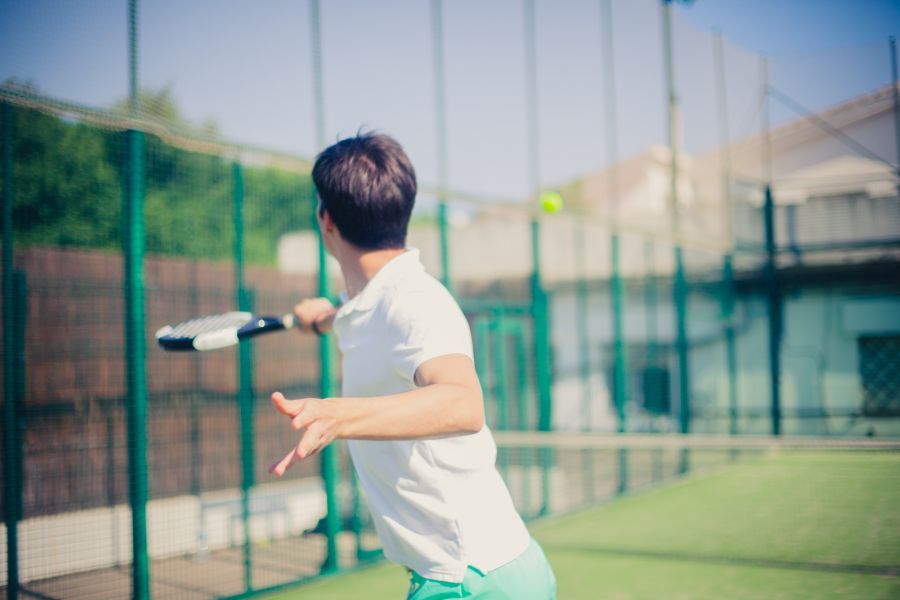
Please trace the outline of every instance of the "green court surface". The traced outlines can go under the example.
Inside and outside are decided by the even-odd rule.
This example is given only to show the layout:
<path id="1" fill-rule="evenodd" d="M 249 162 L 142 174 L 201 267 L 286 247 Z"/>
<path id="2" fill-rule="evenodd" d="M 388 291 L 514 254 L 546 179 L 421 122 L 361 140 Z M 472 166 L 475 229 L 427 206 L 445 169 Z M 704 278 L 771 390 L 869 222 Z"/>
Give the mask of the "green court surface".
<path id="1" fill-rule="evenodd" d="M 603 598 L 900 598 L 900 453 L 830 452 L 787 452 L 746 461 L 712 475 L 693 478 L 621 499 L 596 508 L 535 524 L 531 529 L 544 548 L 557 574 L 560 600 L 593 600 Z M 404 570 L 395 565 L 383 565 L 268 596 L 284 600 L 329 599 L 403 599 L 408 582 Z"/>

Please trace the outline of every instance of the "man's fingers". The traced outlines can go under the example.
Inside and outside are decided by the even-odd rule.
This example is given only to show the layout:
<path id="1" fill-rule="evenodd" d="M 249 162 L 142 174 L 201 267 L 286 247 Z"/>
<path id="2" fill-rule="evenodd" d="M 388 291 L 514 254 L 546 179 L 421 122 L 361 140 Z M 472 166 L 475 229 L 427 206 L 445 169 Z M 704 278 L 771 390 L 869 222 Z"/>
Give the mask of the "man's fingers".
<path id="1" fill-rule="evenodd" d="M 318 451 L 321 447 L 322 443 L 321 435 L 314 429 L 312 430 L 307 430 L 302 436 L 297 448 L 297 453 L 300 458 L 306 458 Z"/>
<path id="2" fill-rule="evenodd" d="M 321 400 L 313 398 L 307 398 L 299 400 L 288 400 L 281 392 L 274 392 L 271 397 L 273 404 L 279 412 L 291 418 L 292 427 L 301 431 L 300 439 L 296 447 L 279 461 L 270 466 L 269 472 L 279 477 L 283 475 L 294 463 L 315 454 L 331 441 L 334 437 L 327 425 L 328 411 L 322 412 L 324 405 Z"/>
<path id="3" fill-rule="evenodd" d="M 313 331 L 313 323 L 318 321 L 322 316 L 334 311 L 334 305 L 326 298 L 314 298 L 306 299 L 294 305 L 294 314 L 296 318 L 298 330 L 306 331 Z"/>
<path id="4" fill-rule="evenodd" d="M 297 454 L 298 452 L 298 448 L 294 448 L 279 461 L 270 466 L 269 472 L 279 477 L 283 475 L 292 465 L 298 458 Z"/>
<path id="5" fill-rule="evenodd" d="M 301 429 L 310 425 L 315 421 L 315 417 L 309 414 L 310 411 L 301 409 L 301 411 L 292 418 L 292 427 L 297 430 Z"/>
<path id="6" fill-rule="evenodd" d="M 309 435 L 307 431 L 301 439 L 297 447 L 293 449 L 280 460 L 270 466 L 269 471 L 270 473 L 280 477 L 296 462 L 300 460 L 308 457 L 318 451 L 322 439 L 317 435 Z"/>
<path id="7" fill-rule="evenodd" d="M 304 404 L 303 400 L 289 400 L 280 392 L 274 392 L 271 397 L 273 403 L 277 410 L 288 417 L 295 417 L 302 409 Z"/>

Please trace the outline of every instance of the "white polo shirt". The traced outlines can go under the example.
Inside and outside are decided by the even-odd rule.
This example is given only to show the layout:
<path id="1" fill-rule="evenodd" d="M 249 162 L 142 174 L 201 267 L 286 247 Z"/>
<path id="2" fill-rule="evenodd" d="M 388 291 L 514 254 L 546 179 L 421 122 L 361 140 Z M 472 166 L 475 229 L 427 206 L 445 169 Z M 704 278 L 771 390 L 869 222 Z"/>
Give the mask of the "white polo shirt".
<path id="1" fill-rule="evenodd" d="M 479 433 L 438 439 L 395 441 L 348 441 L 348 445 L 361 485 L 366 495 L 386 558 L 407 566 L 426 578 L 461 583 L 468 565 L 486 573 L 511 561 L 527 549 L 531 538 L 512 502 L 509 492 L 495 467 L 496 446 L 486 425 Z M 463 313 L 447 290 L 424 270 L 417 249 L 409 249 L 386 264 L 357 296 L 342 305 L 333 324 L 343 356 L 343 396 L 362 397 L 388 395 L 415 390 L 414 376 L 419 366 L 429 359 L 453 353 L 473 357 L 471 334 Z"/>

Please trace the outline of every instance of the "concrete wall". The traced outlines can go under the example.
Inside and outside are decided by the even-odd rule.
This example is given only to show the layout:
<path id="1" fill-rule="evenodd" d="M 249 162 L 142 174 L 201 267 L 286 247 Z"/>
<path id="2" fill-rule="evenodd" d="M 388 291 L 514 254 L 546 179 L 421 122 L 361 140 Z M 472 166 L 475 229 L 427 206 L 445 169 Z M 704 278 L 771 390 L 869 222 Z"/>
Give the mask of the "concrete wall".
<path id="1" fill-rule="evenodd" d="M 68 512 L 22 520 L 18 524 L 20 577 L 22 582 L 131 564 L 131 510 L 127 504 L 110 507 Z M 244 537 L 239 490 L 231 489 L 198 496 L 187 495 L 150 501 L 147 506 L 148 547 L 151 559 L 198 554 L 241 545 Z M 272 540 L 300 534 L 314 526 L 325 513 L 325 497 L 321 480 L 316 477 L 301 480 L 260 486 L 252 489 L 250 502 L 251 508 L 250 533 L 252 540 Z M 7 555 L 5 526 L 0 523 L 0 559 L 5 564 Z M 7 575 L 5 569 L 0 572 L 0 585 L 6 585 Z"/>

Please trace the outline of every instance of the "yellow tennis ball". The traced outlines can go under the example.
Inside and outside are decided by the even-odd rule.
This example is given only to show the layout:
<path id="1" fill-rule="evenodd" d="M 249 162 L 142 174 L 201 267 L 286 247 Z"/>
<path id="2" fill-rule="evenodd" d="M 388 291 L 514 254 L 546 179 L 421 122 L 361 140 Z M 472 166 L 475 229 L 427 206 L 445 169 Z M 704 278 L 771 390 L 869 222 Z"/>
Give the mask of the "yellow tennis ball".
<path id="1" fill-rule="evenodd" d="M 546 192 L 540 196 L 540 204 L 543 211 L 550 214 L 560 211 L 563 207 L 563 200 L 561 195 L 557 192 Z"/>

